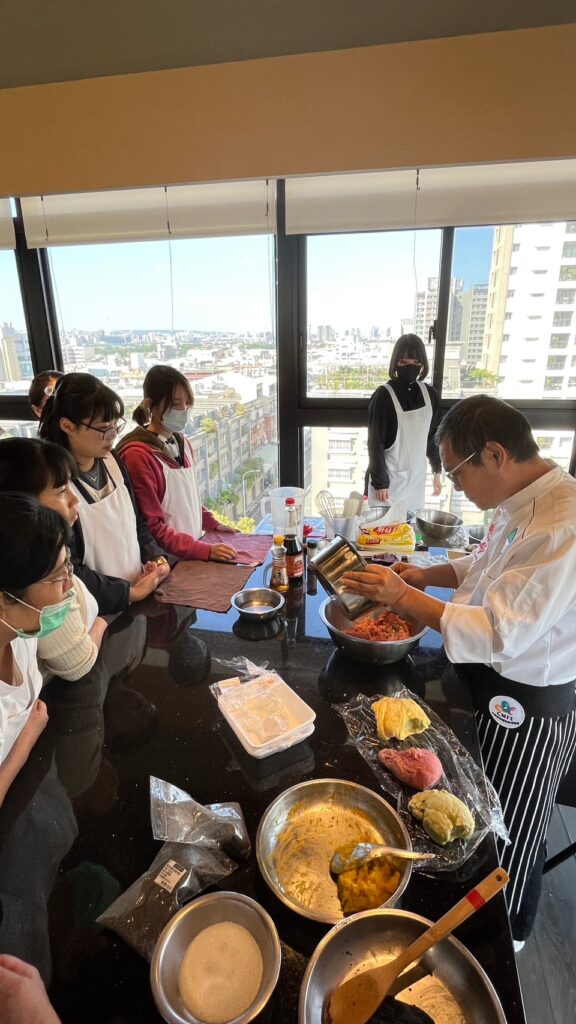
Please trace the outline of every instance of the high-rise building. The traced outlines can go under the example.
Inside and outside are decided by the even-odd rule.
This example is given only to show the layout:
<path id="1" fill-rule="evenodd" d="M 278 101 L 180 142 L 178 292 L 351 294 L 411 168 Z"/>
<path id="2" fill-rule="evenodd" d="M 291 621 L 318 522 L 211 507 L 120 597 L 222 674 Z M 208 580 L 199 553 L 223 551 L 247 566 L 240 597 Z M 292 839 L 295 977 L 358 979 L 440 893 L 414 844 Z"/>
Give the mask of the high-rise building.
<path id="1" fill-rule="evenodd" d="M 0 365 L 3 371 L 3 380 L 7 382 L 32 379 L 33 369 L 26 335 L 18 331 L 10 324 L 4 323 L 0 329 Z"/>
<path id="2" fill-rule="evenodd" d="M 414 333 L 427 343 L 429 328 L 437 317 L 438 298 L 438 277 L 428 277 L 426 290 L 416 292 L 414 314 Z"/>
<path id="3" fill-rule="evenodd" d="M 461 323 L 462 360 L 470 367 L 481 367 L 484 345 L 486 315 L 488 295 L 488 284 L 474 284 L 472 288 L 462 292 L 460 298 L 462 316 Z"/>
<path id="4" fill-rule="evenodd" d="M 576 221 L 565 223 L 518 225 L 496 229 L 489 287 L 483 364 L 487 370 L 499 376 L 498 394 L 520 398 L 573 397 L 576 390 Z"/>

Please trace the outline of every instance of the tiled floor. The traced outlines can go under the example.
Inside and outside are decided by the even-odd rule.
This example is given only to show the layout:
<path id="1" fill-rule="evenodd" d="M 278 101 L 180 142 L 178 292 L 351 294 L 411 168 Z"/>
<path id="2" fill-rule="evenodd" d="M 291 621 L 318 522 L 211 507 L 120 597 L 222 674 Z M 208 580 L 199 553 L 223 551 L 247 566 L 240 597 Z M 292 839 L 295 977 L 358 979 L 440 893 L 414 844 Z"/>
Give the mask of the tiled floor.
<path id="1" fill-rule="evenodd" d="M 545 875 L 541 901 L 534 930 L 517 959 L 526 1013 L 527 1024 L 573 1024 L 576 1019 L 576 856 L 572 858 Z M 556 807 L 548 835 L 549 857 L 576 840 L 576 808 Z"/>

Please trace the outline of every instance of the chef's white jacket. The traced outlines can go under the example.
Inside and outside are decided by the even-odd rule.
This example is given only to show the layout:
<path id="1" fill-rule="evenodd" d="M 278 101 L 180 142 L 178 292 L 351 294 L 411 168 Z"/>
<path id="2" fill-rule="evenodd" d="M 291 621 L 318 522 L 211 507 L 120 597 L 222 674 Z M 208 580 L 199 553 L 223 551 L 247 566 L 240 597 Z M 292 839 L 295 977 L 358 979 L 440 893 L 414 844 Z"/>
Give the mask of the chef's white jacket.
<path id="1" fill-rule="evenodd" d="M 440 626 L 448 658 L 455 663 L 484 663 L 505 677 L 526 684 L 540 686 L 565 683 L 576 678 L 576 480 L 552 463 L 550 471 L 497 508 L 485 539 L 472 555 L 451 562 L 458 581 L 458 588 L 442 614 Z"/>

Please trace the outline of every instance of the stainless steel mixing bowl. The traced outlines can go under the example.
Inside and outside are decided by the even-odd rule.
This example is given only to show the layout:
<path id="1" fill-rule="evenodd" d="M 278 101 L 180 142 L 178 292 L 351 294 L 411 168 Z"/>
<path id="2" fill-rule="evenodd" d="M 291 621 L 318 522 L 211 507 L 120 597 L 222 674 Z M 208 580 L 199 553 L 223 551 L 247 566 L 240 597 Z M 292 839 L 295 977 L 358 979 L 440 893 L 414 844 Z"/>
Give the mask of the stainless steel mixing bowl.
<path id="1" fill-rule="evenodd" d="M 348 656 L 357 661 L 376 664 L 388 664 L 401 660 L 416 646 L 421 638 L 427 633 L 430 628 L 412 620 L 407 619 L 413 633 L 408 640 L 386 641 L 363 640 L 349 635 L 346 631 L 354 626 L 355 622 L 346 616 L 339 603 L 332 598 L 328 598 L 319 608 L 319 614 L 335 644 L 343 650 Z M 376 618 L 387 609 L 381 605 L 366 612 L 366 617 Z"/>
<path id="2" fill-rule="evenodd" d="M 300 993 L 298 1024 L 319 1024 L 323 1019 L 323 1009 L 332 990 L 363 965 L 374 966 L 386 963 L 418 937 L 432 922 L 411 912 L 381 908 L 355 915 L 337 924 L 320 942 L 309 961 L 303 980 Z M 434 1013 L 429 1003 L 428 1011 L 437 1024 L 448 1024 L 458 1018 L 453 1004 L 460 1008 L 467 1024 L 507 1024 L 497 995 L 485 972 L 469 951 L 451 935 L 423 955 L 422 963 L 436 978 L 422 978 L 413 991 L 420 991 L 422 1001 L 433 1000 Z M 417 1001 L 412 995 L 408 1001 Z M 446 993 L 438 989 L 439 983 Z"/>
<path id="3" fill-rule="evenodd" d="M 258 828 L 256 840 L 256 855 L 261 873 L 274 894 L 290 909 L 312 920 L 333 924 L 343 917 L 337 894 L 336 884 L 328 871 L 334 851 L 346 842 L 356 840 L 367 827 L 374 835 L 373 841 L 408 849 L 412 848 L 408 832 L 395 810 L 376 792 L 352 782 L 335 779 L 315 779 L 294 786 L 280 794 L 265 811 Z M 413 862 L 403 862 L 400 885 L 385 904 L 391 906 L 398 902 L 410 879 Z"/>
<path id="4" fill-rule="evenodd" d="M 244 1013 L 235 1019 L 234 1024 L 249 1024 L 263 1009 L 271 997 L 278 979 L 281 961 L 281 949 L 277 930 L 270 916 L 256 901 L 242 894 L 234 892 L 218 892 L 195 899 L 174 915 L 162 932 L 155 947 L 151 965 L 151 985 L 157 1008 L 167 1024 L 202 1024 L 184 1007 L 179 990 L 179 972 L 182 959 L 189 944 L 203 929 L 218 923 L 230 921 L 245 927 L 259 945 L 263 963 L 263 974 L 257 997 Z"/>
<path id="5" fill-rule="evenodd" d="M 449 540 L 459 527 L 463 526 L 463 520 L 459 517 L 451 513 L 435 509 L 423 508 L 414 512 L 416 525 L 425 538 L 436 540 L 445 541 Z"/>

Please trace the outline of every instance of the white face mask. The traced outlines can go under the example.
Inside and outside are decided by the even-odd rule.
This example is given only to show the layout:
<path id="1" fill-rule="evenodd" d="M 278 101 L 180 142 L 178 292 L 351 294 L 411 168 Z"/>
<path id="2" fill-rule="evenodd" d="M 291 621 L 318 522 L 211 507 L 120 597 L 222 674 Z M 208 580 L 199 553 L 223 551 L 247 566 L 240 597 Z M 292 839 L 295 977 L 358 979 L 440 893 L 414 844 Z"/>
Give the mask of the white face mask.
<path id="1" fill-rule="evenodd" d="M 187 409 L 182 410 L 170 409 L 164 414 L 162 421 L 162 425 L 165 430 L 171 434 L 175 432 L 183 432 L 189 420 L 189 413 Z"/>

